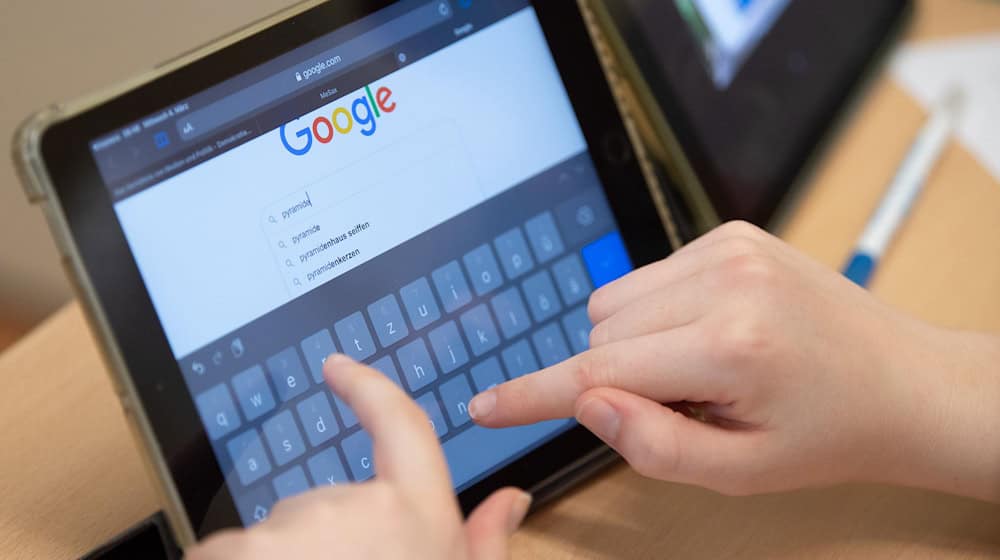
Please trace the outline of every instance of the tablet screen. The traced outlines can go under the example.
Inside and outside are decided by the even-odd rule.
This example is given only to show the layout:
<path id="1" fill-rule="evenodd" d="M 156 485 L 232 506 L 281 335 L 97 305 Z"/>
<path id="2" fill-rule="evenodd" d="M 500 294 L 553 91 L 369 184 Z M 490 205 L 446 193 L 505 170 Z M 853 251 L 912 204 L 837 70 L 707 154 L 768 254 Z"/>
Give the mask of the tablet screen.
<path id="1" fill-rule="evenodd" d="M 373 476 L 372 445 L 352 411 L 325 387 L 320 373 L 325 356 L 338 351 L 370 364 L 393 380 L 424 409 L 443 446 L 456 490 L 464 489 L 573 425 L 569 419 L 504 430 L 488 430 L 472 424 L 465 405 L 477 391 L 560 361 L 587 348 L 589 333 L 586 305 L 589 292 L 632 269 L 584 137 L 534 11 L 526 1 L 401 1 L 119 130 L 93 140 L 90 146 L 166 337 L 180 367 L 243 523 L 261 521 L 276 501 L 314 486 L 367 480 Z"/>

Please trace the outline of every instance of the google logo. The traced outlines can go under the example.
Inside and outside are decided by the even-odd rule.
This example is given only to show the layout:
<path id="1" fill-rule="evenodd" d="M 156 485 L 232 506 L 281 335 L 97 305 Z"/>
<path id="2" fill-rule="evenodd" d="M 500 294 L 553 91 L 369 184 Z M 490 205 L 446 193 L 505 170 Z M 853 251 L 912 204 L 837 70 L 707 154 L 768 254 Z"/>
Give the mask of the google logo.
<path id="1" fill-rule="evenodd" d="M 392 92 L 388 87 L 379 87 L 373 95 L 370 86 L 365 86 L 364 93 L 350 103 L 350 110 L 346 107 L 337 107 L 328 118 L 324 116 L 316 117 L 310 126 L 296 131 L 294 135 L 297 140 L 305 139 L 299 148 L 293 147 L 288 138 L 286 130 L 288 123 L 280 127 L 280 138 L 285 149 L 293 155 L 303 156 L 311 150 L 314 139 L 323 145 L 331 142 L 336 134 L 345 135 L 349 134 L 357 123 L 363 136 L 371 136 L 376 132 L 377 126 L 376 121 L 384 113 L 392 113 L 396 108 L 396 102 L 391 100 Z"/>

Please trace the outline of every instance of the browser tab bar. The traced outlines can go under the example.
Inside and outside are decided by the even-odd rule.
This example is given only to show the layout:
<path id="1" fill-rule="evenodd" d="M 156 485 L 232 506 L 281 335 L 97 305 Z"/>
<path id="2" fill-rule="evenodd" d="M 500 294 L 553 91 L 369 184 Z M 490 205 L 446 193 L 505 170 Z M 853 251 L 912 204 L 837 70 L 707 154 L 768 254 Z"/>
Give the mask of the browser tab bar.
<path id="1" fill-rule="evenodd" d="M 337 75 L 398 43 L 451 19 L 454 15 L 449 0 L 433 0 L 395 19 L 380 25 L 318 55 L 307 61 L 275 74 L 236 93 L 191 113 L 185 117 L 176 121 L 177 132 L 183 141 L 191 140 L 278 100 L 322 79 Z"/>

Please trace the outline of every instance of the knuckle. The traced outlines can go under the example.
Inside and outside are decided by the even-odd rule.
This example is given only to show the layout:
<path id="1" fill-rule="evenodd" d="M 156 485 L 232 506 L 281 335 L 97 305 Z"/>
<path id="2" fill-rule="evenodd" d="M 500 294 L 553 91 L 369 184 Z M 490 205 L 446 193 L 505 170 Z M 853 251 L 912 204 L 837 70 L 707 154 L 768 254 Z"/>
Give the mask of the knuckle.
<path id="1" fill-rule="evenodd" d="M 590 388 L 602 386 L 606 384 L 609 370 L 609 353 L 605 351 L 594 349 L 578 355 L 576 365 L 574 372 L 575 380 L 579 387 L 584 388 Z"/>
<path id="2" fill-rule="evenodd" d="M 718 279 L 725 288 L 744 290 L 750 289 L 757 290 L 771 290 L 778 279 L 778 273 L 775 261 L 767 256 L 757 253 L 749 252 L 737 254 L 723 260 L 717 268 Z"/>
<path id="3" fill-rule="evenodd" d="M 763 237 L 764 233 L 760 228 L 744 220 L 733 220 L 720 225 L 717 231 L 725 237 L 740 237 L 754 239 L 759 239 Z"/>
<path id="4" fill-rule="evenodd" d="M 745 315 L 745 316 L 726 321 L 716 332 L 716 347 L 723 366 L 729 368 L 764 362 L 774 349 L 776 338 L 768 322 L 755 315 Z"/>

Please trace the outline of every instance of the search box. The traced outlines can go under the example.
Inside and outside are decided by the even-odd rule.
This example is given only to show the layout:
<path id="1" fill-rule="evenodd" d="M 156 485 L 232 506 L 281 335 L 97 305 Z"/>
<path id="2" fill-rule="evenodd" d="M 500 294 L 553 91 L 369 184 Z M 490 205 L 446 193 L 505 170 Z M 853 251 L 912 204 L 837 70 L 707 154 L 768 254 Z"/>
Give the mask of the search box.
<path id="1" fill-rule="evenodd" d="M 338 75 L 374 54 L 387 49 L 438 24 L 451 19 L 453 13 L 449 0 L 435 0 L 326 51 L 307 61 L 289 68 L 194 112 L 175 123 L 181 140 L 190 140 L 246 115 L 257 109 L 295 92 L 308 83 L 317 81 L 322 77 L 330 77 Z"/>

